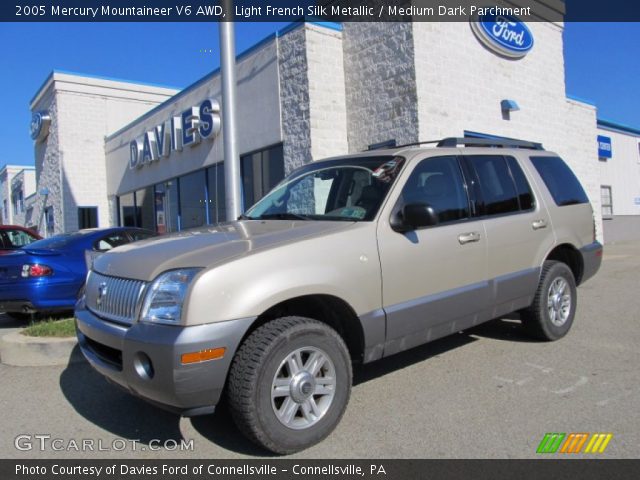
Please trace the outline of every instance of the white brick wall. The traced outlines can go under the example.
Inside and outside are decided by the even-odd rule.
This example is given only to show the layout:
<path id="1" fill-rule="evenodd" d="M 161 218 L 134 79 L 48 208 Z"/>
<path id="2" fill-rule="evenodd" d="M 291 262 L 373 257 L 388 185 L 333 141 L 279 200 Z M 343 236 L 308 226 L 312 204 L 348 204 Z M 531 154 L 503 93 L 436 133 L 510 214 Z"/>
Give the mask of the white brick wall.
<path id="1" fill-rule="evenodd" d="M 310 24 L 306 26 L 306 50 L 309 86 L 309 102 L 311 137 L 311 155 L 314 160 L 348 153 L 347 130 L 347 115 L 345 91 L 345 82 L 342 40 L 342 33 Z"/>

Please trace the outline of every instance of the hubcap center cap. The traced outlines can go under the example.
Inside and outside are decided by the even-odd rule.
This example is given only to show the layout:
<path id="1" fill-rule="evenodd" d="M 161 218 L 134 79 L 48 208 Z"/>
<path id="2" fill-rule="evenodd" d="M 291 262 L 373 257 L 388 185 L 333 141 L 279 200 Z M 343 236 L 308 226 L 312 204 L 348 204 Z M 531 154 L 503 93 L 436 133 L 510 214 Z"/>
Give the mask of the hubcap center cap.
<path id="1" fill-rule="evenodd" d="M 302 403 L 311 396 L 316 386 L 316 382 L 314 377 L 309 371 L 303 371 L 294 375 L 290 383 L 290 390 L 292 399 L 297 403 Z"/>

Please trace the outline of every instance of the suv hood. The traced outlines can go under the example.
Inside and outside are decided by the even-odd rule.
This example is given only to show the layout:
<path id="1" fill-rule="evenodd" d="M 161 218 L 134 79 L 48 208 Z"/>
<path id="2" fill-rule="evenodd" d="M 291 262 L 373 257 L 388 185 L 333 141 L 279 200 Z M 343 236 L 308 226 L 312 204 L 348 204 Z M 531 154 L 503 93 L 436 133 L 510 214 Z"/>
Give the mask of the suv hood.
<path id="1" fill-rule="evenodd" d="M 352 226 L 354 222 L 331 221 L 252 220 L 231 222 L 205 228 L 192 229 L 129 244 L 113 249 L 94 260 L 92 269 L 106 275 L 150 281 L 166 270 L 191 267 L 212 267 L 235 257 L 250 254 L 256 251 L 285 245 L 304 238 L 319 236 Z"/>

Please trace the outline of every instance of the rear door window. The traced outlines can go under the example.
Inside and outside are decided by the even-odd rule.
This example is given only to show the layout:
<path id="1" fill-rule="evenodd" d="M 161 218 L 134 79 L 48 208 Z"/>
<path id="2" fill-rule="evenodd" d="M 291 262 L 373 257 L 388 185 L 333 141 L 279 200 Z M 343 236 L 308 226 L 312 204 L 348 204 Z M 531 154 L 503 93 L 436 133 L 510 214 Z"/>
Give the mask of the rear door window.
<path id="1" fill-rule="evenodd" d="M 556 156 L 534 156 L 530 159 L 544 182 L 555 202 L 559 206 L 563 206 L 587 203 L 589 202 L 588 198 L 578 179 L 572 171 L 562 159 Z"/>
<path id="2" fill-rule="evenodd" d="M 515 183 L 509 170 L 506 160 L 503 156 L 493 155 L 476 155 L 464 157 L 470 162 L 474 169 L 478 178 L 482 197 L 483 208 L 481 209 L 485 215 L 501 215 L 520 211 L 520 205 Z"/>

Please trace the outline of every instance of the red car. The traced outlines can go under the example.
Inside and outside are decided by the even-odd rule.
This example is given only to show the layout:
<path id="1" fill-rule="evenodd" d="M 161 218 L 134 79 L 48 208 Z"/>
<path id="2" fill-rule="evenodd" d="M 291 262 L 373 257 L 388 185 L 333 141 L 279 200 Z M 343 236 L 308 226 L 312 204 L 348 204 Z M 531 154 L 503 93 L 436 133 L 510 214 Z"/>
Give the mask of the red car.
<path id="1" fill-rule="evenodd" d="M 31 230 L 21 226 L 13 225 L 0 225 L 0 256 L 14 250 L 22 247 L 42 238 L 41 236 Z"/>

